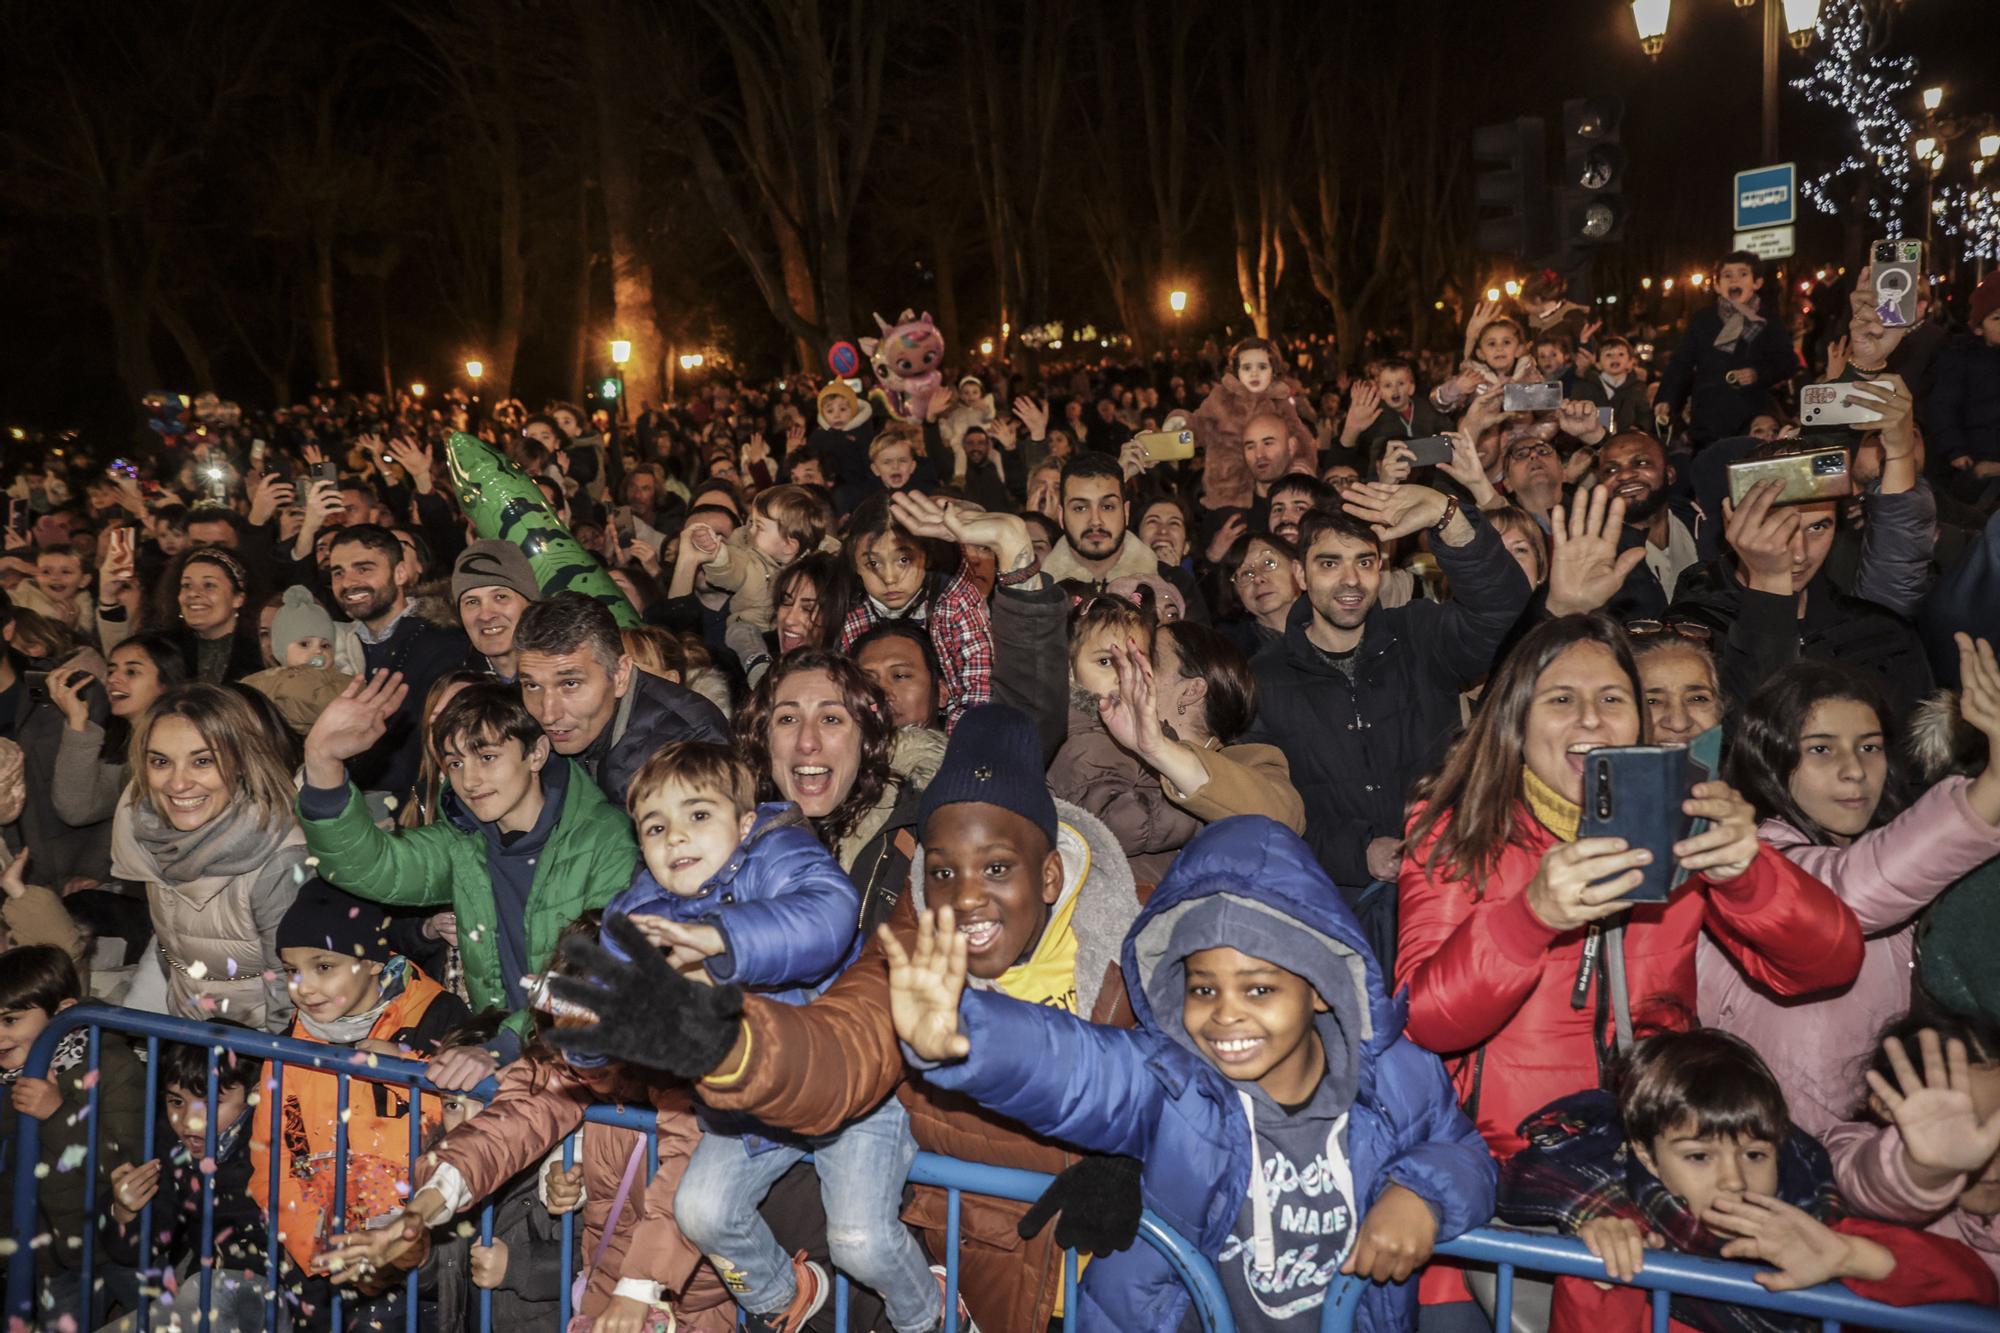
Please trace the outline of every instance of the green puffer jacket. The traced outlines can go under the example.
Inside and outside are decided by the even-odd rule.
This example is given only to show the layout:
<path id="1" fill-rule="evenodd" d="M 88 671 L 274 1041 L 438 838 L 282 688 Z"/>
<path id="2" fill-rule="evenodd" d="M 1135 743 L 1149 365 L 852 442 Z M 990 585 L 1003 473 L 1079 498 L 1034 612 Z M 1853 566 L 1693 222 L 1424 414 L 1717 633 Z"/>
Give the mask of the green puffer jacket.
<path id="1" fill-rule="evenodd" d="M 434 824 L 390 834 L 378 829 L 368 817 L 366 804 L 350 782 L 346 806 L 335 817 L 313 820 L 301 807 L 300 820 L 318 874 L 349 893 L 390 906 L 448 908 L 455 912 L 466 983 L 473 1010 L 507 1005 L 496 938 L 496 903 L 489 877 L 486 833 L 449 794 L 440 817 Z M 584 912 L 602 906 L 631 883 L 639 853 L 627 814 L 609 804 L 587 772 L 567 759 L 569 769 L 561 814 L 536 862 L 525 922 L 529 966 L 538 967 L 553 954 L 561 929 Z M 524 1032 L 525 1016 L 516 1012 L 508 1025 Z"/>

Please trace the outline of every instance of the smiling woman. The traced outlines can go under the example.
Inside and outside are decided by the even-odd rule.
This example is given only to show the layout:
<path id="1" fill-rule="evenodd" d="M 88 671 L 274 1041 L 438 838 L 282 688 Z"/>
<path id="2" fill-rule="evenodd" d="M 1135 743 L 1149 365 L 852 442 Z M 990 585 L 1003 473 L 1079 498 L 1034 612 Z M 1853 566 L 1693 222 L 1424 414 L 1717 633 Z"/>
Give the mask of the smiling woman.
<path id="1" fill-rule="evenodd" d="M 230 688 L 194 683 L 163 694 L 135 729 L 129 754 L 134 780 L 119 805 L 112 830 L 113 875 L 145 885 L 161 963 L 165 965 L 165 1008 L 176 1016 L 197 1019 L 226 1018 L 268 1031 L 283 1031 L 292 1013 L 275 943 L 277 925 L 294 898 L 305 852 L 304 837 L 291 815 L 292 788 L 288 763 L 249 702 Z"/>

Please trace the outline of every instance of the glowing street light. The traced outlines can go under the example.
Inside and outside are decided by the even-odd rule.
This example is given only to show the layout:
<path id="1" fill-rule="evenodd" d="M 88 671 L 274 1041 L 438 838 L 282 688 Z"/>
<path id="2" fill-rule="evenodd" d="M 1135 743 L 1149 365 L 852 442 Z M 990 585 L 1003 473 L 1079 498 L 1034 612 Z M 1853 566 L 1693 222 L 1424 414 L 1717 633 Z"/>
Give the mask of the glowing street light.
<path id="1" fill-rule="evenodd" d="M 465 372 L 469 378 L 476 382 L 483 378 L 484 366 L 482 360 L 470 359 L 464 363 Z"/>
<path id="2" fill-rule="evenodd" d="M 1517 280 L 1509 279 L 1504 283 L 1504 289 L 1508 297 L 1518 297 L 1521 290 L 1521 285 Z"/>
<path id="3" fill-rule="evenodd" d="M 1913 145 L 1914 156 L 1920 160 L 1928 160 L 1936 154 L 1938 146 L 1938 140 L 1934 137 L 1927 136 L 1916 139 Z"/>
<path id="4" fill-rule="evenodd" d="M 1670 276 L 1663 279 L 1662 286 L 1662 290 L 1666 292 L 1673 290 L 1675 283 L 1675 279 Z"/>
<path id="5" fill-rule="evenodd" d="M 1651 276 L 1643 276 L 1641 279 L 1641 286 L 1643 290 L 1651 290 L 1654 284 Z"/>
<path id="6" fill-rule="evenodd" d="M 426 395 L 427 387 L 425 383 L 421 382 L 413 382 L 410 387 L 410 392 L 413 398 L 421 399 Z"/>
<path id="7" fill-rule="evenodd" d="M 1485 299 L 1489 302 L 1496 302 L 1500 299 L 1501 293 L 1500 289 L 1496 287 L 1489 287 L 1485 292 Z"/>
<path id="8" fill-rule="evenodd" d="M 1687 280 L 1690 285 L 1698 288 L 1704 285 L 1707 276 L 1701 272 L 1691 272 Z"/>
<path id="9" fill-rule="evenodd" d="M 1783 6 L 1785 23 L 1790 43 L 1795 49 L 1803 51 L 1811 42 L 1819 22 L 1822 0 L 1784 0 Z"/>
<path id="10" fill-rule="evenodd" d="M 702 353 L 687 353 L 679 356 L 679 364 L 682 369 L 691 371 L 700 367 L 705 362 Z"/>
<path id="11" fill-rule="evenodd" d="M 1176 289 L 1169 292 L 1168 301 L 1171 311 L 1178 316 L 1184 313 L 1188 303 L 1188 293 L 1184 290 Z"/>
<path id="12" fill-rule="evenodd" d="M 1663 49 L 1671 7 L 1671 0 L 1632 0 L 1632 8 L 1635 22 L 1643 53 L 1656 59 Z"/>
<path id="13" fill-rule="evenodd" d="M 1941 86 L 1933 86 L 1922 90 L 1922 104 L 1927 113 L 1934 114 L 1940 109 L 1944 91 Z"/>
<path id="14" fill-rule="evenodd" d="M 994 348 L 994 341 L 990 339 L 982 339 L 979 345 L 979 350 L 982 355 L 989 356 L 993 354 Z"/>
<path id="15" fill-rule="evenodd" d="M 630 361 L 632 346 L 630 340 L 620 339 L 613 339 L 610 344 L 610 357 L 614 365 L 622 368 Z"/>
<path id="16" fill-rule="evenodd" d="M 1989 132 L 1981 135 L 1979 139 L 1979 153 L 1981 157 L 1990 159 L 2000 155 L 2000 133 Z"/>

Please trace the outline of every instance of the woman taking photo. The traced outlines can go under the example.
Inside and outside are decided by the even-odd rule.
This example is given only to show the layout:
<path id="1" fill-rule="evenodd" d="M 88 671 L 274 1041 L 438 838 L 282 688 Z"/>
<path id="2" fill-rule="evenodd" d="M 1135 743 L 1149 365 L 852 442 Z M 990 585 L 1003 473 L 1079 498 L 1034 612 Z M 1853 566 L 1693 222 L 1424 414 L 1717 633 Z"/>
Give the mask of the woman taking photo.
<path id="1" fill-rule="evenodd" d="M 134 778 L 115 815 L 112 846 L 113 875 L 145 886 L 164 976 L 164 1011 L 197 1021 L 225 1018 L 269 1032 L 285 1031 L 293 1011 L 275 940 L 279 922 L 296 896 L 306 854 L 304 836 L 292 816 L 295 788 L 278 739 L 244 697 L 223 686 L 195 683 L 164 693 L 135 725 L 129 757 Z M 143 977 L 125 1003 L 142 1009 Z"/>
<path id="2" fill-rule="evenodd" d="M 187 678 L 178 649 L 167 636 L 149 631 L 125 640 L 111 651 L 104 685 L 109 701 L 109 718 L 103 726 L 92 720 L 84 690 L 94 677 L 52 673 L 49 679 L 50 700 L 66 719 L 51 789 L 57 814 L 67 823 L 79 827 L 112 818 L 118 799 L 130 782 L 129 749 L 133 726 L 160 695 L 185 683 Z"/>
<path id="3" fill-rule="evenodd" d="M 759 782 L 758 799 L 797 802 L 821 842 L 834 854 L 861 894 L 863 936 L 884 920 L 907 881 L 915 837 L 918 797 L 936 769 L 935 749 L 921 766 L 898 763 L 891 711 L 879 689 L 850 658 L 823 649 L 804 648 L 779 661 L 764 677 L 735 720 L 737 742 Z"/>
<path id="4" fill-rule="evenodd" d="M 1703 1021 L 1735 1033 L 1756 1047 L 1783 1086 L 1794 1121 L 1815 1135 L 1851 1117 L 1855 1073 L 1873 1053 L 1878 1033 L 1911 1006 L 1915 916 L 1961 877 L 2000 853 L 2000 675 L 1991 646 L 1960 634 L 1961 716 L 1987 738 L 1988 758 L 1978 775 L 1945 777 L 1904 809 L 1898 761 L 1886 740 L 1895 725 L 1874 677 L 1830 664 L 1802 660 L 1783 669 L 1749 702 L 1735 722 L 1727 774 L 1757 810 L 1760 838 L 1838 895 L 1856 915 L 1867 937 L 1859 977 L 1836 994 L 1803 997 L 1773 994 L 1707 939 L 1698 948 L 1699 1011 Z"/>

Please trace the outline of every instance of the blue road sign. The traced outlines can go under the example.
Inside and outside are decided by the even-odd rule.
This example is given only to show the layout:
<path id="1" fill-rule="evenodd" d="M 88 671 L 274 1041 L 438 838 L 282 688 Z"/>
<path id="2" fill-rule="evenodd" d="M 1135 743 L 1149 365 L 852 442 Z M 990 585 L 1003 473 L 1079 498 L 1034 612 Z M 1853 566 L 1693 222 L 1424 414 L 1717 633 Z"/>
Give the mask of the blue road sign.
<path id="1" fill-rule="evenodd" d="M 1734 202 L 1734 230 L 1741 231 L 1791 224 L 1796 221 L 1796 166 L 1793 162 L 1740 171 L 1735 175 Z"/>

